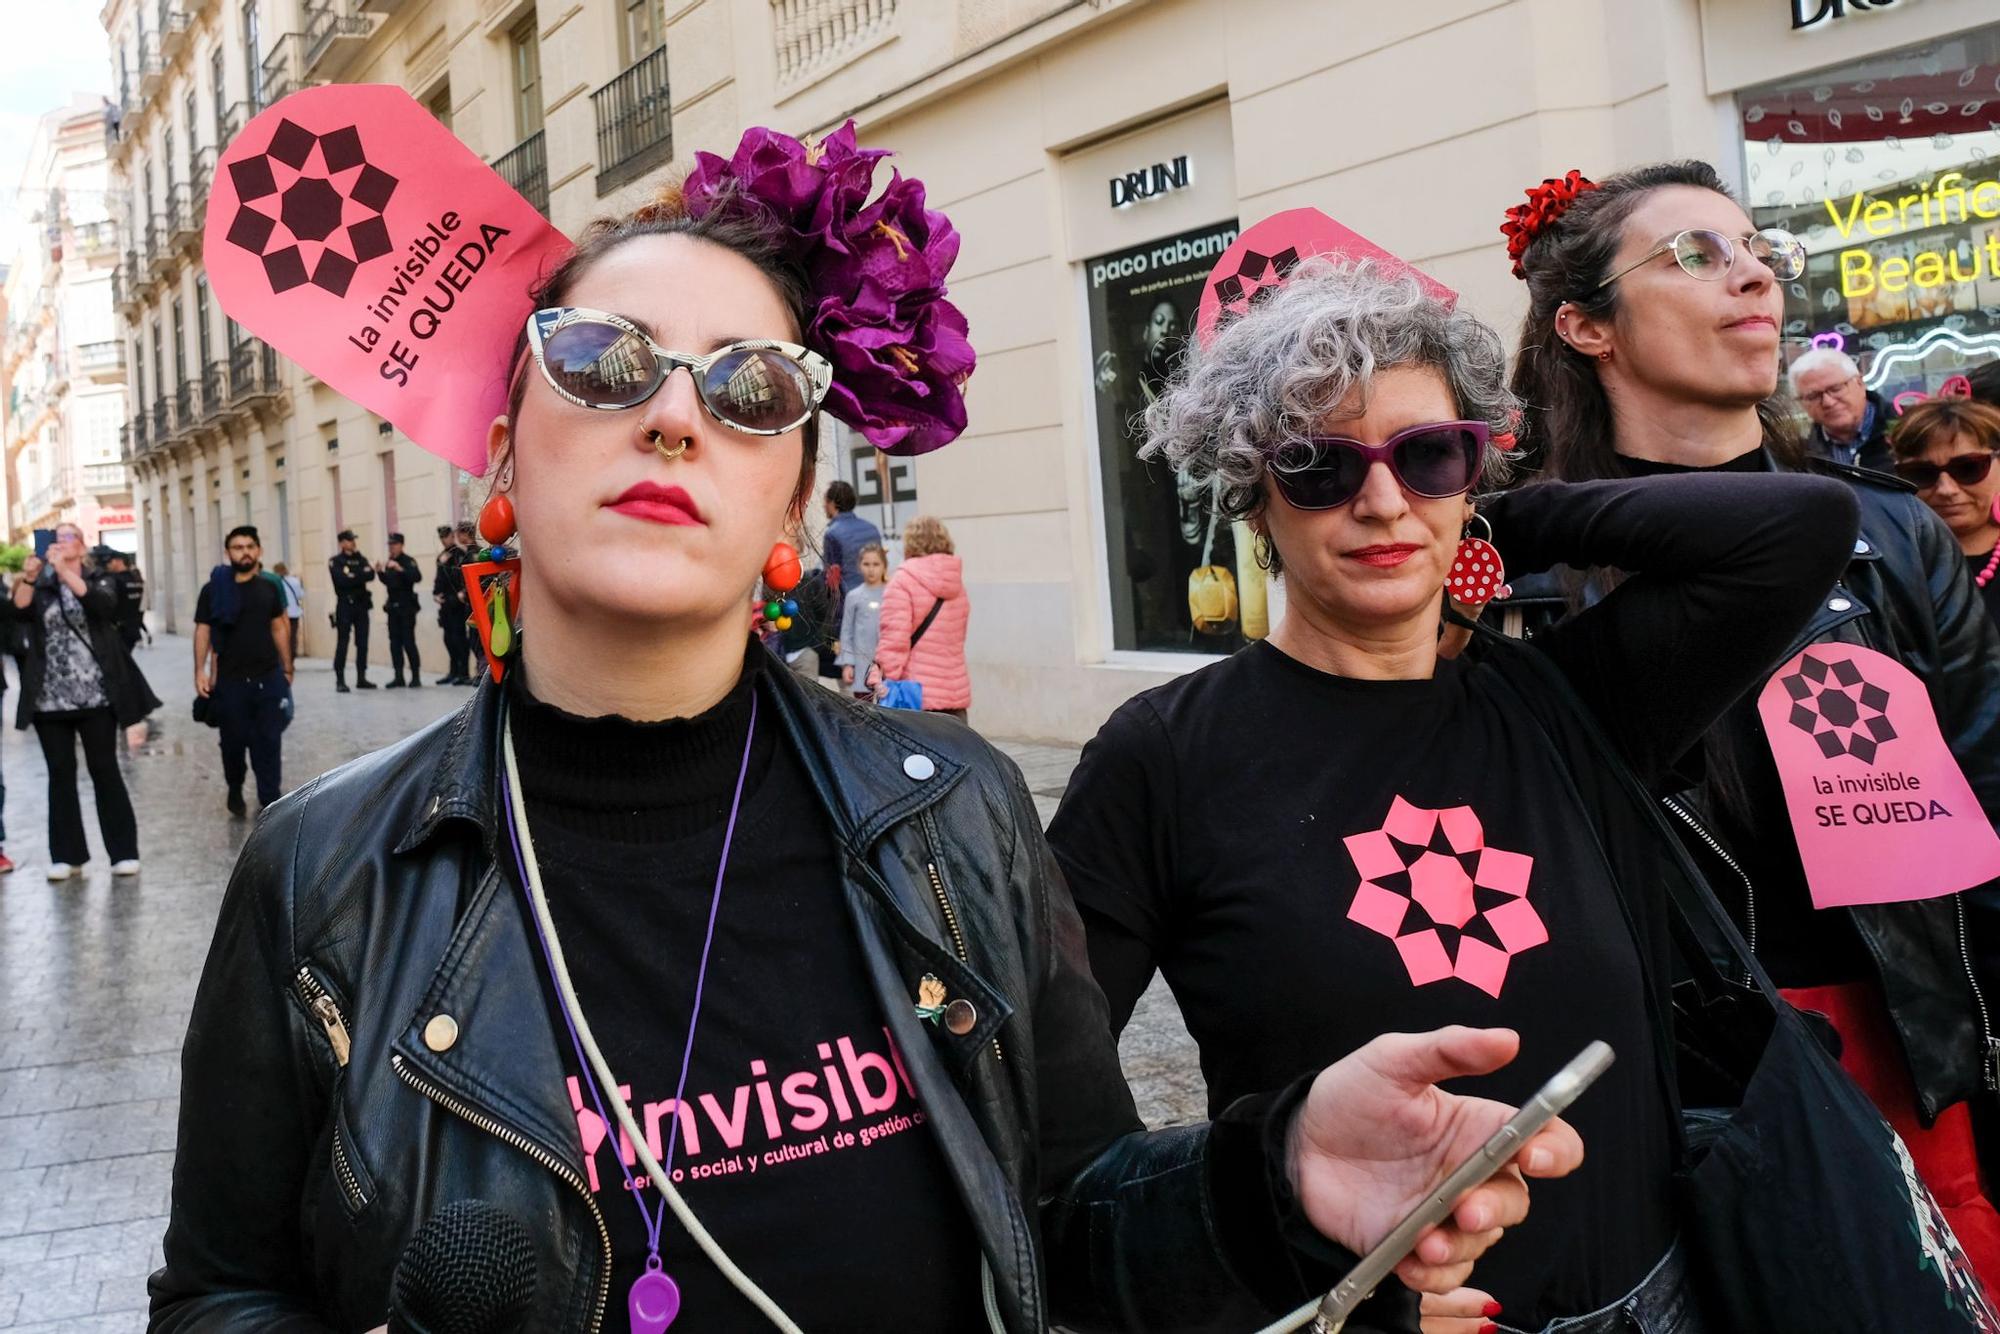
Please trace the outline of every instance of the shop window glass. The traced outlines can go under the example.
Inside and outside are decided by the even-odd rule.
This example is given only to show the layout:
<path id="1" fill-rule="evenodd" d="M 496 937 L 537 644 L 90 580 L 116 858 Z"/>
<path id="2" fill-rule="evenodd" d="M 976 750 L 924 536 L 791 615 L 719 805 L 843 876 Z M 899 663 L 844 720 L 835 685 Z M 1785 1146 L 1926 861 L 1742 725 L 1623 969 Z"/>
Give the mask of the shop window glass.
<path id="1" fill-rule="evenodd" d="M 1809 253 L 1808 271 L 1787 289 L 1785 353 L 1789 360 L 1817 341 L 1842 346 L 1860 362 L 1868 385 L 1889 397 L 1908 391 L 1935 392 L 1944 381 L 2000 354 L 2000 25 L 1875 57 L 1739 95 L 1748 197 L 1758 226 L 1782 226 L 1805 238 Z"/>
<path id="2" fill-rule="evenodd" d="M 1255 564 L 1248 528 L 1214 516 L 1203 494 L 1189 490 L 1161 463 L 1136 457 L 1145 435 L 1141 418 L 1171 373 L 1188 338 L 1205 278 L 1238 231 L 1231 220 L 1092 259 L 1085 264 L 1092 354 L 1091 390 L 1096 410 L 1115 649 L 1223 654 L 1267 633 L 1266 576 Z"/>

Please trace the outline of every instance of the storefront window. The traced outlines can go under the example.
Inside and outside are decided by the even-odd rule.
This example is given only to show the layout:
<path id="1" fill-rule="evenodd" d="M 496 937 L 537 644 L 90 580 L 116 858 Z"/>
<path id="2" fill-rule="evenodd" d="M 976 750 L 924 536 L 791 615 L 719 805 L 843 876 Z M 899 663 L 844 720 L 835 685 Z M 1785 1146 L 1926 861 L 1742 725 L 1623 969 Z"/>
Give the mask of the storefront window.
<path id="1" fill-rule="evenodd" d="M 1739 98 L 1750 202 L 1757 225 L 1786 227 L 1807 241 L 1808 271 L 1788 288 L 1785 334 L 1788 360 L 1816 342 L 1840 346 L 1860 360 L 1868 385 L 1889 397 L 1908 391 L 1935 392 L 1947 378 L 2000 355 L 2000 27 L 1991 27 L 1746 93 Z"/>
<path id="2" fill-rule="evenodd" d="M 1248 530 L 1211 514 L 1204 497 L 1181 485 L 1164 464 L 1139 460 L 1144 415 L 1185 348 L 1206 276 L 1238 232 L 1231 220 L 1095 258 L 1086 263 L 1095 409 L 1103 484 L 1114 648 L 1224 655 L 1267 633 L 1265 574 L 1254 563 Z"/>

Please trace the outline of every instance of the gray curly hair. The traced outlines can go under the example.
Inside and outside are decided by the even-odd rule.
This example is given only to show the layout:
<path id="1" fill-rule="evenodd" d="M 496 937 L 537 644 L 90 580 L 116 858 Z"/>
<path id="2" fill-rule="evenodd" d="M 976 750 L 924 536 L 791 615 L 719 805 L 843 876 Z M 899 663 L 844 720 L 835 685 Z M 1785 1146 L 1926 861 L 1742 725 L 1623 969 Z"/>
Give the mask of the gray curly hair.
<path id="1" fill-rule="evenodd" d="M 1145 413 L 1146 440 L 1138 455 L 1170 464 L 1190 491 L 1206 491 L 1211 507 L 1227 519 L 1251 519 L 1263 509 L 1266 470 L 1280 447 L 1310 435 L 1358 388 L 1364 400 L 1375 372 L 1401 366 L 1429 366 L 1443 374 L 1463 419 L 1485 421 L 1497 439 L 1515 431 L 1517 403 L 1505 385 L 1505 348 L 1497 335 L 1477 319 L 1427 294 L 1411 275 L 1389 271 L 1372 261 L 1344 265 L 1317 258 L 1300 266 L 1274 294 L 1228 325 L 1206 350 L 1193 345 L 1170 382 Z M 1498 447 L 1487 452 L 1482 487 L 1489 490 L 1505 484 L 1512 470 L 1507 456 Z M 1260 556 L 1275 573 L 1282 568 L 1277 552 L 1262 542 Z"/>

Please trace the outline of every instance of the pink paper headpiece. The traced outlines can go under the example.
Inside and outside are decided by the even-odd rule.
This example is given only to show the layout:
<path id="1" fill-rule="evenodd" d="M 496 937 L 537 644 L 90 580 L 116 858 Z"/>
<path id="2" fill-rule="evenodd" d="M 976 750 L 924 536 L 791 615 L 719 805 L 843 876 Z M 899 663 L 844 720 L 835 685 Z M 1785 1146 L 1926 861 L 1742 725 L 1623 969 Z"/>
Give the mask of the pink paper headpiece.
<path id="1" fill-rule="evenodd" d="M 473 474 L 485 471 L 488 424 L 505 410 L 510 361 L 538 281 L 571 250 L 570 241 L 406 92 L 394 86 L 346 84 L 308 88 L 288 96 L 251 120 L 222 153 L 211 189 L 204 231 L 204 260 L 218 302 L 231 317 L 334 389 L 402 429 L 414 442 Z"/>
<path id="2" fill-rule="evenodd" d="M 1412 275 L 1429 295 L 1449 305 L 1455 305 L 1457 294 L 1410 264 L 1314 208 L 1303 207 L 1272 215 L 1244 231 L 1219 259 L 1207 279 L 1196 314 L 1195 331 L 1198 342 L 1206 348 L 1226 324 L 1272 294 L 1301 262 L 1315 257 L 1376 262 L 1391 272 Z"/>

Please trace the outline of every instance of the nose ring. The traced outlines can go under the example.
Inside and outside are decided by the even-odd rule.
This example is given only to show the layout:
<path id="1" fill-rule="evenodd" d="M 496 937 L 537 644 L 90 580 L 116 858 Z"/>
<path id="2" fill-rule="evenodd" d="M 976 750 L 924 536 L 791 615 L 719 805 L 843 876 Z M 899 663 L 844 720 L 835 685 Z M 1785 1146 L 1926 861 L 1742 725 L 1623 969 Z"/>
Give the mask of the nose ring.
<path id="1" fill-rule="evenodd" d="M 682 455 L 692 443 L 691 437 L 682 436 L 675 447 L 671 449 L 666 448 L 663 443 L 664 438 L 659 431 L 649 429 L 646 434 L 649 441 L 657 452 L 666 460 L 672 460 Z"/>

